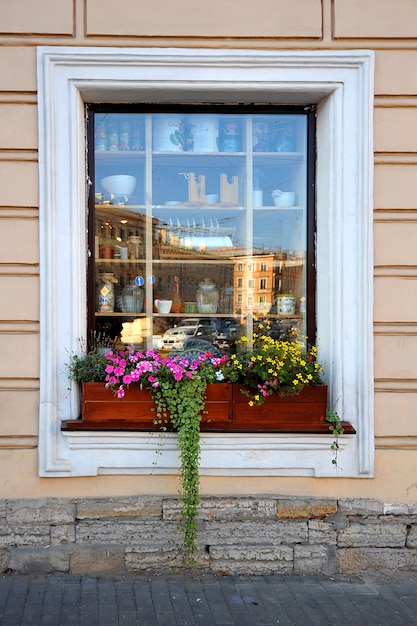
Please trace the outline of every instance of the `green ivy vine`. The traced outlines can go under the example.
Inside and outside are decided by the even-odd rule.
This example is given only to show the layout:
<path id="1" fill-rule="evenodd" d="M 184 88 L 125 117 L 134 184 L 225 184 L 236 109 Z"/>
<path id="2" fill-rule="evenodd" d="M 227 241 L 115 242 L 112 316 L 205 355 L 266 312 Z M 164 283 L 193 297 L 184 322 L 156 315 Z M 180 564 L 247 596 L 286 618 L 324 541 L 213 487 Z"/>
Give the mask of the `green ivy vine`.
<path id="1" fill-rule="evenodd" d="M 331 407 L 327 409 L 326 414 L 326 421 L 329 422 L 329 429 L 334 438 L 334 439 L 330 447 L 334 454 L 332 461 L 332 463 L 337 469 L 338 465 L 338 460 L 339 444 L 338 442 L 339 436 L 343 434 L 344 432 L 343 424 L 339 415 L 335 409 Z"/>
<path id="2" fill-rule="evenodd" d="M 200 502 L 199 479 L 199 465 L 201 452 L 200 443 L 200 425 L 201 415 L 204 410 L 207 381 L 197 376 L 193 378 L 184 378 L 180 381 L 164 380 L 157 389 L 153 389 L 152 393 L 156 406 L 156 417 L 155 422 L 166 430 L 168 418 L 178 435 L 178 446 L 180 458 L 180 470 L 179 474 L 181 486 L 180 492 L 181 510 L 179 527 L 182 537 L 182 544 L 180 548 L 183 557 L 184 563 L 190 565 L 195 562 L 195 554 L 197 550 L 197 523 L 198 507 Z"/>

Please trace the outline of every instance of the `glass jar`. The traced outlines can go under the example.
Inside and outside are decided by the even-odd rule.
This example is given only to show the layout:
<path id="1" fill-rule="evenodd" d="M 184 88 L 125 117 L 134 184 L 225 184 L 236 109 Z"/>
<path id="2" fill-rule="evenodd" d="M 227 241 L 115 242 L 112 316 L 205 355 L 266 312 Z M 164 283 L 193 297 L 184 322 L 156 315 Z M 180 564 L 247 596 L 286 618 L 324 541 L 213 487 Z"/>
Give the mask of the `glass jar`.
<path id="1" fill-rule="evenodd" d="M 122 312 L 129 313 L 141 313 L 143 308 L 144 298 L 144 293 L 142 288 L 134 279 L 122 289 L 121 304 Z"/>
<path id="2" fill-rule="evenodd" d="M 210 279 L 205 279 L 199 286 L 196 296 L 198 313 L 203 314 L 215 314 L 217 311 L 219 299 L 219 293 L 217 288 L 214 282 L 213 283 Z"/>
<path id="3" fill-rule="evenodd" d="M 226 314 L 233 313 L 234 290 L 233 286 L 227 285 L 221 288 L 220 295 L 219 312 Z"/>

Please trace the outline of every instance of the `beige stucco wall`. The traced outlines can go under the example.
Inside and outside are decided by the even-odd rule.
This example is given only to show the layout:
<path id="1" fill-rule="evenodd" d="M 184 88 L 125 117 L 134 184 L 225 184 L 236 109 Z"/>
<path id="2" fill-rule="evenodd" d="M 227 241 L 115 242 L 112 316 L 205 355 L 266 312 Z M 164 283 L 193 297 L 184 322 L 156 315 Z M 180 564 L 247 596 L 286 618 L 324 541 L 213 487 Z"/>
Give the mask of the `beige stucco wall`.
<path id="1" fill-rule="evenodd" d="M 72 479 L 41 479 L 37 477 L 37 448 L 39 385 L 39 282 L 36 45 L 158 46 L 288 49 L 374 49 L 376 54 L 375 87 L 375 193 L 374 216 L 375 256 L 375 438 L 376 454 L 375 479 L 237 478 L 203 478 L 202 493 L 265 493 L 378 498 L 386 502 L 417 502 L 417 359 L 417 267 L 415 245 L 417 230 L 417 80 L 417 6 L 414 0 L 344 0 L 217 0 L 205 4 L 189 0 L 155 0 L 151 3 L 123 0 L 3 0 L 0 4 L 0 217 L 1 230 L 0 263 L 0 458 L 2 473 L 1 497 L 98 495 L 177 492 L 175 477 L 108 476 Z"/>

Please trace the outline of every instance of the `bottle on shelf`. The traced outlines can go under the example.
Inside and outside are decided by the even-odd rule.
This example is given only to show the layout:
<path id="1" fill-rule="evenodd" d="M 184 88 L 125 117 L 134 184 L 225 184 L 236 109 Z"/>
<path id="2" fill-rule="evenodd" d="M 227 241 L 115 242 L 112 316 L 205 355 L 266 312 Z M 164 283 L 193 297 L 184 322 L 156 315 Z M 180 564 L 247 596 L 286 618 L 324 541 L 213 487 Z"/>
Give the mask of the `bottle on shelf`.
<path id="1" fill-rule="evenodd" d="M 175 274 L 173 281 L 172 299 L 172 303 L 171 312 L 174 313 L 183 313 L 183 304 L 182 299 L 180 293 L 180 282 L 179 277 Z"/>

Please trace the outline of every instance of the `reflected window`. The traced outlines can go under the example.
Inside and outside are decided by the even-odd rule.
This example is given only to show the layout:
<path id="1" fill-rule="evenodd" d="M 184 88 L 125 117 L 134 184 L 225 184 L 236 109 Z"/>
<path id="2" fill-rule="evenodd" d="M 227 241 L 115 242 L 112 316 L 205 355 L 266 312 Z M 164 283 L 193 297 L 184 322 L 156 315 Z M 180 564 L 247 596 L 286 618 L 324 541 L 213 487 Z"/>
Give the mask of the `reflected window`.
<path id="1" fill-rule="evenodd" d="M 309 111 L 276 107 L 243 112 L 236 107 L 186 108 L 177 107 L 171 110 L 122 109 L 115 106 L 92 105 L 88 117 L 88 132 L 93 149 L 89 151 L 89 174 L 93 184 L 89 205 L 89 225 L 90 247 L 94 252 L 89 262 L 88 301 L 88 324 L 91 336 L 120 347 L 130 343 L 141 349 L 161 349 L 161 338 L 165 332 L 190 318 L 202 323 L 214 320 L 219 331 L 233 320 L 248 337 L 259 321 L 267 321 L 274 329 L 274 336 L 285 335 L 306 336 L 315 341 L 314 263 L 305 264 L 308 257 L 314 258 L 314 198 L 312 193 L 314 176 L 314 115 Z M 291 309 L 279 307 L 283 294 L 293 299 Z"/>

